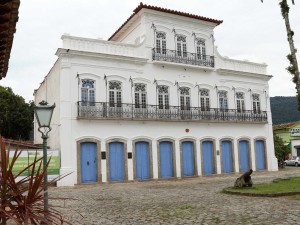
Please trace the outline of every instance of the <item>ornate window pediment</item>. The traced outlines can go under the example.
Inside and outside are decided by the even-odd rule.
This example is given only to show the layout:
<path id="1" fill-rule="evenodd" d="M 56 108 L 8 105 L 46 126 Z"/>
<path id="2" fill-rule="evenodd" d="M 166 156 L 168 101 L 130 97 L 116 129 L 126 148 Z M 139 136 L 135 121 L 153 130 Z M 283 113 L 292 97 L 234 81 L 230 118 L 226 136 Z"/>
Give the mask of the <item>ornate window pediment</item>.
<path id="1" fill-rule="evenodd" d="M 244 99 L 244 93 L 242 92 L 237 92 L 236 94 L 236 98 L 239 99 Z"/>
<path id="2" fill-rule="evenodd" d="M 197 45 L 198 45 L 201 46 L 199 45 L 205 46 L 205 40 L 200 38 L 197 38 L 196 41 Z"/>
<path id="3" fill-rule="evenodd" d="M 222 91 L 218 91 L 219 97 L 222 98 L 227 98 L 227 91 L 220 90 Z"/>
<path id="4" fill-rule="evenodd" d="M 186 42 L 186 37 L 182 35 L 177 35 L 177 42 Z"/>
<path id="5" fill-rule="evenodd" d="M 200 89 L 199 92 L 200 92 L 200 96 L 209 96 L 209 90 L 207 89 Z"/>
<path id="6" fill-rule="evenodd" d="M 110 81 L 109 84 L 109 89 L 112 90 L 121 90 L 121 82 L 115 81 Z"/>
<path id="7" fill-rule="evenodd" d="M 165 85 L 159 85 L 158 88 L 158 93 L 164 94 L 168 94 L 169 90 L 169 87 Z"/>
<path id="8" fill-rule="evenodd" d="M 180 94 L 183 95 L 190 95 L 190 88 L 186 87 L 179 87 Z"/>
<path id="9" fill-rule="evenodd" d="M 259 101 L 260 99 L 259 98 L 259 94 L 252 94 L 253 101 Z"/>
<path id="10" fill-rule="evenodd" d="M 82 88 L 94 88 L 95 81 L 90 79 L 83 79 L 82 82 Z"/>
<path id="11" fill-rule="evenodd" d="M 157 32 L 156 34 L 156 38 L 166 39 L 166 33 L 162 32 Z"/>
<path id="12" fill-rule="evenodd" d="M 137 83 L 133 85 L 135 86 L 135 92 L 145 92 L 146 90 L 146 84 L 141 83 Z"/>

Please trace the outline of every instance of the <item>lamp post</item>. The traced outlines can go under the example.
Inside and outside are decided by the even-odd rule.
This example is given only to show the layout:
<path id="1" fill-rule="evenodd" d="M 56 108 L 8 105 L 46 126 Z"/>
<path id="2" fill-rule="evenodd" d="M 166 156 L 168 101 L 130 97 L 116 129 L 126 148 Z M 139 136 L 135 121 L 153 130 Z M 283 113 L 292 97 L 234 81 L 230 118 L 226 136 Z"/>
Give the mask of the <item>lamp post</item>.
<path id="1" fill-rule="evenodd" d="M 42 134 L 43 144 L 43 169 L 45 170 L 47 163 L 47 144 L 48 134 L 51 130 L 50 124 L 54 108 L 55 108 L 55 102 L 52 106 L 48 106 L 47 102 L 43 100 L 39 104 L 39 106 L 34 105 L 34 111 L 38 124 L 38 131 Z M 44 181 L 44 212 L 48 211 L 48 189 L 47 185 L 48 179 L 47 171 L 45 172 Z"/>

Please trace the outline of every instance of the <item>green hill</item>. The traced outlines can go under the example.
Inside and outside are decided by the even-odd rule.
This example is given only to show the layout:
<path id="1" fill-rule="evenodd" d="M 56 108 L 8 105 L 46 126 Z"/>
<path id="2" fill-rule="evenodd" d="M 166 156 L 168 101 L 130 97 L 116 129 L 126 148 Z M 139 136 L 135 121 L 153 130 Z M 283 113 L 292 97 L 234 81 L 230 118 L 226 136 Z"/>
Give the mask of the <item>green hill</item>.
<path id="1" fill-rule="evenodd" d="M 278 124 L 291 122 L 300 121 L 300 114 L 297 109 L 297 102 L 296 97 L 289 97 L 278 96 L 274 97 L 271 97 L 270 99 L 272 115 L 272 120 L 274 125 Z"/>

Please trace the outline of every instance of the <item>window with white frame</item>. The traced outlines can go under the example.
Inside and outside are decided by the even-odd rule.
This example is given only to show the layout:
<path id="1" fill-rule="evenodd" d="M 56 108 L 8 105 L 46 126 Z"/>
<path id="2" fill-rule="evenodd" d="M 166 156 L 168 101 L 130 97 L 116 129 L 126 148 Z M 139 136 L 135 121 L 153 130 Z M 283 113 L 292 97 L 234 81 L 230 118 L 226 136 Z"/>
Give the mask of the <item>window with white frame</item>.
<path id="1" fill-rule="evenodd" d="M 179 87 L 180 97 L 180 106 L 181 110 L 190 110 L 190 88 L 186 87 Z"/>
<path id="2" fill-rule="evenodd" d="M 187 57 L 187 50 L 186 37 L 182 35 L 177 35 L 176 41 L 177 45 L 177 54 L 178 56 Z"/>
<path id="3" fill-rule="evenodd" d="M 227 110 L 228 108 L 228 102 L 227 95 L 227 91 L 221 90 L 222 91 L 218 91 L 219 103 L 219 108 L 222 110 Z"/>
<path id="4" fill-rule="evenodd" d="M 209 111 L 210 109 L 210 105 L 209 90 L 207 89 L 203 89 L 205 88 L 199 90 L 200 98 L 200 103 L 201 111 Z"/>
<path id="5" fill-rule="evenodd" d="M 109 84 L 109 106 L 112 107 L 121 107 L 122 105 L 122 83 L 117 81 L 110 81 Z"/>
<path id="6" fill-rule="evenodd" d="M 166 33 L 162 32 L 157 32 L 156 35 L 156 52 L 162 54 L 166 54 Z"/>
<path id="7" fill-rule="evenodd" d="M 245 110 L 244 95 L 244 93 L 242 92 L 237 92 L 236 94 L 237 112 L 244 112 Z"/>
<path id="8" fill-rule="evenodd" d="M 159 109 L 169 109 L 169 87 L 165 85 L 160 85 L 156 88 L 158 88 L 158 105 Z"/>
<path id="9" fill-rule="evenodd" d="M 254 113 L 260 113 L 261 108 L 260 105 L 260 98 L 259 94 L 254 94 L 256 93 L 252 94 L 253 108 Z"/>
<path id="10" fill-rule="evenodd" d="M 198 38 L 197 40 L 196 38 L 196 49 L 197 59 L 201 59 L 205 60 L 206 58 L 206 51 L 205 40 L 203 39 Z"/>
<path id="11" fill-rule="evenodd" d="M 82 80 L 81 81 L 81 97 L 82 105 L 89 105 L 94 106 L 95 104 L 95 81 L 90 79 L 84 79 Z"/>
<path id="12" fill-rule="evenodd" d="M 146 84 L 139 83 L 135 83 L 137 84 L 134 84 L 135 96 L 135 108 L 146 108 Z"/>

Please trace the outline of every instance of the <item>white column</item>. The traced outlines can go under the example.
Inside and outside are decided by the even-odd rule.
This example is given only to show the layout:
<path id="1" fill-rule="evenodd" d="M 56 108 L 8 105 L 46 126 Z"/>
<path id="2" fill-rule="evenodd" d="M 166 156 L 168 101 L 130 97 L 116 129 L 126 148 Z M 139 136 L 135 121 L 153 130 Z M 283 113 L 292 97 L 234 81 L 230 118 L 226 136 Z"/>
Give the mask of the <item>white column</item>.
<path id="1" fill-rule="evenodd" d="M 133 157 L 130 159 L 128 159 L 127 163 L 128 169 L 127 167 L 128 171 L 128 180 L 131 181 L 134 179 L 133 176 Z M 132 153 L 132 141 L 130 138 L 127 142 L 127 153 Z"/>
<path id="2" fill-rule="evenodd" d="M 238 140 L 233 140 L 233 150 L 234 158 L 234 162 L 233 162 L 235 166 L 235 172 L 238 173 L 239 173 L 239 155 L 238 153 L 239 149 L 239 145 Z"/>
<path id="3" fill-rule="evenodd" d="M 152 152 L 153 168 L 153 179 L 158 179 L 158 155 L 157 144 L 156 140 L 153 140 L 152 143 Z"/>
<path id="4" fill-rule="evenodd" d="M 174 145 L 175 149 L 176 165 L 176 176 L 177 178 L 181 178 L 181 163 L 180 148 L 179 140 L 177 140 L 179 139 L 175 140 L 175 147 Z"/>
<path id="5" fill-rule="evenodd" d="M 221 154 L 220 148 L 220 144 L 219 140 L 216 140 L 215 143 L 216 147 L 215 145 L 216 149 L 216 170 L 217 174 L 221 174 L 221 163 L 220 152 Z"/>
<path id="6" fill-rule="evenodd" d="M 105 152 L 106 154 L 106 159 L 102 159 L 101 162 L 101 168 L 102 178 L 102 182 L 107 182 L 107 167 L 106 169 L 107 164 L 108 150 L 106 148 L 106 143 L 103 139 L 103 141 L 101 141 L 101 152 Z"/>
<path id="7" fill-rule="evenodd" d="M 252 165 L 250 165 L 250 168 L 254 171 L 256 171 L 256 159 L 255 154 L 256 156 L 255 151 L 255 140 L 253 139 L 250 140 L 250 146 L 251 144 L 250 148 L 251 148 L 250 150 L 251 160 L 252 158 L 251 162 L 252 160 Z"/>
<path id="8" fill-rule="evenodd" d="M 196 160 L 197 164 L 198 176 L 201 176 L 202 174 L 202 166 L 201 157 L 202 159 L 201 150 L 201 145 L 200 147 L 201 143 L 200 140 L 197 140 L 196 143 L 196 158 L 197 156 Z"/>

